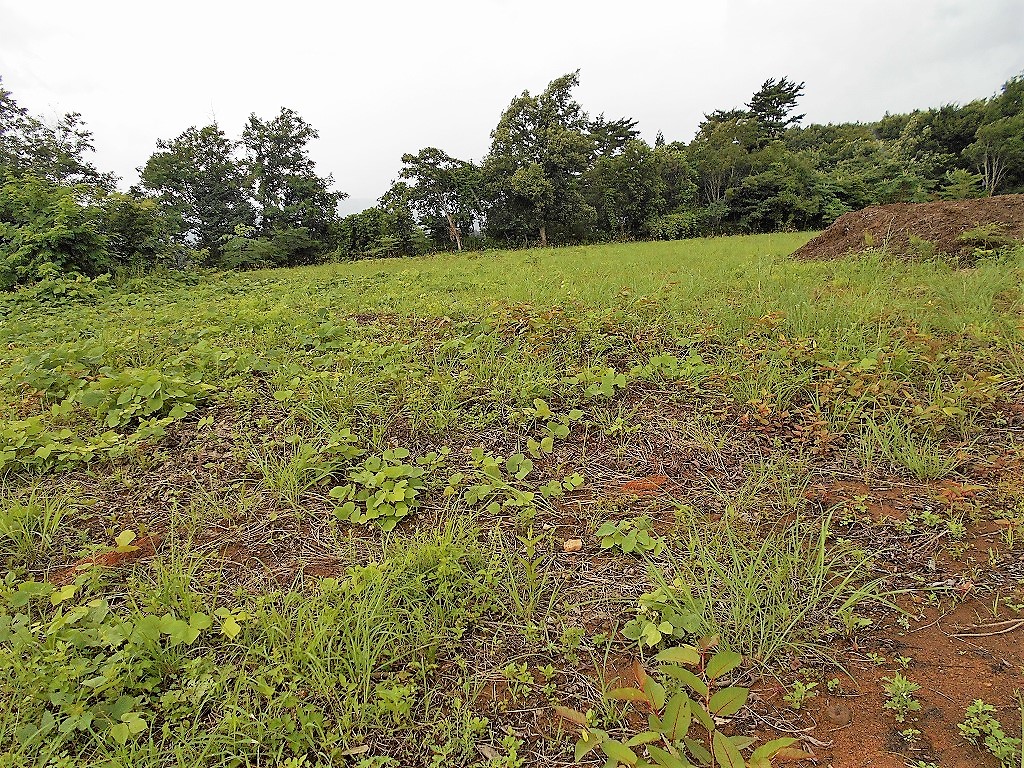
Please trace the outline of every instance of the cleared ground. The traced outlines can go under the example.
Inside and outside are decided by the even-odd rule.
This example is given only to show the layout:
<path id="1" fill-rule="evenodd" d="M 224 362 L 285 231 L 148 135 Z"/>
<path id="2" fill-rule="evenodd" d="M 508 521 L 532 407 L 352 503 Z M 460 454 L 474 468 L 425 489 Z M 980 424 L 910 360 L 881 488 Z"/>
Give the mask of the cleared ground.
<path id="1" fill-rule="evenodd" d="M 893 262 L 880 254 L 815 263 L 787 257 L 811 235 L 781 235 L 436 257 L 242 274 L 153 277 L 120 283 L 48 284 L 5 300 L 0 331 L 0 458 L 5 476 L 0 518 L 0 724 L 0 766 L 251 766 L 572 765 L 583 714 L 590 737 L 626 742 L 669 704 L 611 690 L 642 687 L 648 674 L 670 699 L 689 681 L 654 657 L 666 649 L 697 645 L 696 685 L 711 683 L 703 706 L 722 717 L 705 726 L 694 718 L 688 744 L 658 730 L 662 751 L 699 762 L 702 744 L 719 764 L 731 745 L 752 761 L 756 747 L 783 735 L 827 765 L 1000 765 L 989 739 L 1011 760 L 1020 734 L 1024 620 L 1024 359 L 1021 292 L 1024 252 L 993 253 L 965 271 L 937 262 Z M 958 728 L 975 698 L 995 707 L 966 722 L 978 738 Z M 744 659 L 716 677 L 713 660 L 724 648 Z M 615 749 L 605 741 L 580 761 L 600 766 Z M 716 690 L 746 689 L 723 706 L 711 705 Z M 635 761 L 658 758 L 638 741 Z"/>

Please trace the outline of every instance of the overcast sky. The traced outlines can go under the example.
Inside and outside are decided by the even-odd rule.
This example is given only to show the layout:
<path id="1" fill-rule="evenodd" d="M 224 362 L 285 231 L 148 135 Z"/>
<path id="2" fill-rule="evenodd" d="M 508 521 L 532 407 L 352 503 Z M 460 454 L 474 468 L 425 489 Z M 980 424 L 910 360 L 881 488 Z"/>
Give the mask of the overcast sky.
<path id="1" fill-rule="evenodd" d="M 189 126 L 217 121 L 228 134 L 237 137 L 249 113 L 271 118 L 282 105 L 294 109 L 321 132 L 311 151 L 322 173 L 333 173 L 338 188 L 352 195 L 343 205 L 346 212 L 372 205 L 396 176 L 402 154 L 435 145 L 460 158 L 480 160 L 489 146 L 489 134 L 512 97 L 525 89 L 536 93 L 558 75 L 580 68 L 579 100 L 590 113 L 633 117 L 649 142 L 660 128 L 668 140 L 690 140 L 704 111 L 742 105 L 767 77 L 785 75 L 807 83 L 801 110 L 814 122 L 873 120 L 885 114 L 992 95 L 1006 79 L 1024 71 L 1024 0 L 676 0 L 654 1 L 509 0 L 353 2 L 186 0 L 156 3 L 137 0 L 0 0 L 0 78 L 22 106 L 51 119 L 66 111 L 80 111 L 95 134 L 96 164 L 132 183 L 159 138 L 173 138 Z"/>

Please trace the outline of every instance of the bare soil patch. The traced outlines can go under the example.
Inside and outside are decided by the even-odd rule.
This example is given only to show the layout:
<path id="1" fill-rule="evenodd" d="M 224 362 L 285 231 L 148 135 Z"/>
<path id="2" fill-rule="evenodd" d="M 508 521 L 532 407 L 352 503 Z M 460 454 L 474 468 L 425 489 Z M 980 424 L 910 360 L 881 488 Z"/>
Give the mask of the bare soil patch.
<path id="1" fill-rule="evenodd" d="M 862 653 L 851 653 L 843 664 L 852 677 L 841 676 L 842 694 L 826 692 L 811 702 L 799 726 L 810 729 L 816 738 L 830 746 L 816 750 L 822 765 L 841 767 L 880 766 L 899 768 L 920 761 L 959 768 L 999 765 L 996 760 L 967 743 L 956 730 L 972 700 L 980 698 L 995 706 L 1002 722 L 1012 724 L 1019 715 L 1014 694 L 1024 686 L 1018 620 L 1000 622 L 984 616 L 988 607 L 985 601 L 967 601 L 946 612 L 927 608 L 906 632 L 896 633 L 879 650 L 891 663 L 875 663 Z M 883 679 L 900 670 L 890 660 L 897 655 L 912 659 L 906 674 L 922 686 L 915 695 L 922 707 L 903 723 L 896 723 L 891 713 L 884 709 Z M 921 733 L 909 739 L 899 731 L 912 727 Z M 1016 626 L 1004 635 L 995 633 Z M 840 718 L 834 714 L 841 711 L 848 716 Z"/>
<path id="2" fill-rule="evenodd" d="M 1001 241 L 1024 241 L 1024 195 L 1017 194 L 969 200 L 922 203 L 901 203 L 869 207 L 842 215 L 828 228 L 792 254 L 795 258 L 813 260 L 835 259 L 873 247 L 884 247 L 888 252 L 898 255 L 927 255 L 927 251 L 934 247 L 934 253 L 960 258 L 969 258 L 977 247 L 997 245 Z M 979 237 L 978 229 L 986 229 L 987 237 Z"/>

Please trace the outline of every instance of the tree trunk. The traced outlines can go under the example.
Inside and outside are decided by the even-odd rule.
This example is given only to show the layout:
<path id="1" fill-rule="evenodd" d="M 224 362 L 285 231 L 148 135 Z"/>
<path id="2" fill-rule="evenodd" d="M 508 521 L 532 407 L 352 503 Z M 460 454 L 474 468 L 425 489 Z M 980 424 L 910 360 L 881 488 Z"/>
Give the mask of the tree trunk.
<path id="1" fill-rule="evenodd" d="M 539 228 L 540 244 L 542 248 L 546 248 L 547 246 L 546 227 L 543 223 Z"/>
<path id="2" fill-rule="evenodd" d="M 992 173 L 992 183 L 990 191 L 990 196 L 994 196 L 1003 179 L 1006 169 L 1006 165 L 998 154 L 993 156 L 992 164 L 993 168 Z"/>
<path id="3" fill-rule="evenodd" d="M 446 212 L 445 214 L 450 230 L 450 237 L 456 242 L 458 251 L 461 252 L 462 248 L 461 236 L 458 229 L 455 224 L 451 214 Z"/>
<path id="4" fill-rule="evenodd" d="M 983 183 L 987 192 L 990 197 L 995 195 L 996 190 L 1005 174 L 1005 168 L 1002 160 L 997 153 L 986 151 L 981 161 L 980 168 L 983 178 Z"/>

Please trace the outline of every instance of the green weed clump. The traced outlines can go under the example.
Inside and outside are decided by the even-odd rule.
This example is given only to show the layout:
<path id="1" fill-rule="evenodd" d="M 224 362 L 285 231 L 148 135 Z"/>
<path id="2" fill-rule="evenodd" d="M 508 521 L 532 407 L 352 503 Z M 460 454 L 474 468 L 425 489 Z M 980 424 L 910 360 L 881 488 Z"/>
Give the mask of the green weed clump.
<path id="1" fill-rule="evenodd" d="M 713 646 L 705 644 L 700 648 L 688 645 L 675 646 L 661 651 L 654 659 L 661 663 L 656 678 L 648 675 L 642 665 L 634 665 L 639 688 L 616 688 L 607 693 L 607 699 L 642 705 L 648 712 L 648 729 L 625 739 L 615 739 L 607 732 L 592 725 L 583 713 L 563 708 L 558 711 L 562 717 L 583 726 L 575 750 L 576 763 L 594 750 L 600 750 L 607 758 L 607 765 L 627 765 L 639 768 L 674 768 L 693 764 L 733 766 L 755 768 L 771 768 L 772 759 L 791 761 L 807 758 L 809 754 L 795 746 L 799 741 L 786 737 L 772 740 L 755 748 L 746 759 L 740 752 L 754 746 L 755 739 L 741 735 L 726 735 L 719 726 L 742 709 L 748 700 L 749 690 L 735 685 L 721 687 L 721 681 L 738 667 L 743 659 L 739 654 L 724 650 L 712 654 Z"/>
<path id="2" fill-rule="evenodd" d="M 0 561 L 11 567 L 29 567 L 48 556 L 55 541 L 76 511 L 74 500 L 68 495 L 48 493 L 35 486 L 25 497 L 13 495 L 0 499 Z"/>
<path id="3" fill-rule="evenodd" d="M 0 739 L 7 747 L 0 766 L 47 766 L 77 756 L 71 764 L 163 765 L 167 754 L 178 754 L 185 764 L 219 765 L 261 764 L 270 754 L 276 762 L 305 755 L 332 765 L 375 730 L 405 728 L 416 718 L 437 716 L 439 703 L 429 694 L 436 662 L 466 632 L 487 604 L 484 570 L 487 561 L 472 530 L 456 523 L 402 542 L 373 563 L 348 569 L 340 578 L 326 578 L 285 591 L 250 596 L 190 593 L 198 584 L 164 573 L 171 583 L 117 585 L 96 571 L 82 573 L 65 586 L 6 577 L 0 595 Z"/>
<path id="4" fill-rule="evenodd" d="M 999 720 L 995 718 L 996 708 L 979 699 L 974 701 L 966 710 L 964 721 L 958 725 L 958 729 L 965 738 L 977 746 L 986 750 L 998 761 L 1001 768 L 1019 768 L 1020 760 L 1023 759 L 1021 749 L 1022 739 L 1008 736 Z M 1024 700 L 1020 705 L 1020 719 L 1023 733 L 1024 731 Z"/>
<path id="5" fill-rule="evenodd" d="M 651 521 L 645 517 L 638 518 L 621 520 L 617 522 L 610 521 L 602 524 L 595 533 L 596 537 L 600 539 L 602 549 L 616 548 L 627 554 L 634 552 L 646 553 L 656 557 L 665 549 L 665 542 L 663 538 L 652 532 Z"/>
<path id="6" fill-rule="evenodd" d="M 80 349 L 66 347 L 29 354 L 11 368 L 5 382 L 16 391 L 29 394 L 46 408 L 37 414 L 0 423 L 0 471 L 29 469 L 40 470 L 63 469 L 101 457 L 118 458 L 144 442 L 161 439 L 169 425 L 186 417 L 214 388 L 201 382 L 201 376 L 168 369 L 140 368 L 113 369 L 101 363 L 107 355 L 105 348 L 90 345 Z"/>
<path id="7" fill-rule="evenodd" d="M 887 603 L 879 579 L 870 579 L 870 564 L 861 553 L 830 542 L 830 521 L 815 523 L 797 521 L 787 526 L 746 529 L 727 519 L 717 526 L 692 523 L 681 551 L 668 550 L 669 568 L 650 570 L 656 589 L 641 597 L 638 616 L 625 626 L 624 635 L 652 648 L 669 639 L 717 635 L 733 649 L 770 670 L 783 655 L 828 659 L 829 638 L 838 633 L 858 608 Z"/>
<path id="8" fill-rule="evenodd" d="M 887 697 L 884 707 L 894 712 L 897 722 L 903 723 L 911 712 L 921 711 L 921 704 L 912 695 L 922 687 L 897 672 L 892 678 L 883 678 L 883 688 Z"/>
<path id="9" fill-rule="evenodd" d="M 434 469 L 443 462 L 447 451 L 443 451 L 440 455 L 434 452 L 418 458 L 412 464 L 404 461 L 411 455 L 407 448 L 397 448 L 385 451 L 382 455 L 369 457 L 349 474 L 350 484 L 334 487 L 330 493 L 331 497 L 338 500 L 339 505 L 335 512 L 339 520 L 360 523 L 375 521 L 386 531 L 392 530 L 405 517 L 416 509 L 418 496 L 426 487 L 424 476 L 429 469 Z"/>

